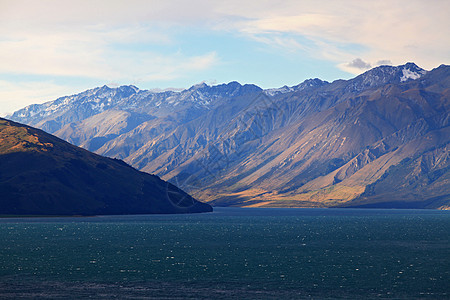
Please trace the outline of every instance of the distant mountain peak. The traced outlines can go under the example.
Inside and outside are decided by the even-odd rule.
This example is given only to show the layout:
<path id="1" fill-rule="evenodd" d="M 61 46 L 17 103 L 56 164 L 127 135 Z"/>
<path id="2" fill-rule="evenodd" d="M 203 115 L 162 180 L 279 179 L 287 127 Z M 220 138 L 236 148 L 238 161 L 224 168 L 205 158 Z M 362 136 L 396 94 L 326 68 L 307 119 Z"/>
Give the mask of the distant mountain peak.
<path id="1" fill-rule="evenodd" d="M 395 66 L 384 65 L 376 67 L 364 73 L 360 76 L 366 77 L 377 76 L 381 79 L 390 80 L 404 82 L 402 81 L 413 80 L 419 78 L 427 72 L 427 71 L 419 67 L 415 63 L 409 62 L 403 65 Z M 382 83 L 387 83 L 386 81 Z"/>
<path id="2" fill-rule="evenodd" d="M 421 77 L 427 73 L 427 71 L 417 66 L 416 64 L 412 63 L 408 63 L 403 66 L 402 71 L 403 76 L 400 79 L 401 82 L 404 82 L 409 80 L 413 80 L 417 79 Z"/>
<path id="3" fill-rule="evenodd" d="M 418 66 L 413 62 L 407 62 L 405 65 L 404 63 L 403 67 L 410 68 L 414 68 L 418 70 L 424 70 Z M 398 66 L 401 67 L 402 67 L 402 66 Z"/>
<path id="4" fill-rule="evenodd" d="M 403 65 L 395 66 L 384 65 L 376 67 L 350 80 L 349 81 L 348 90 L 354 92 L 361 91 L 368 88 L 372 88 L 391 83 L 399 83 L 417 79 L 421 77 L 427 73 L 427 71 L 419 67 L 415 63 L 409 62 Z"/>
<path id="5" fill-rule="evenodd" d="M 319 87 L 328 84 L 328 82 L 326 81 L 324 81 L 318 78 L 310 78 L 312 79 L 308 79 L 298 85 L 293 87 L 294 88 L 297 90 L 302 90 L 311 87 Z"/>
<path id="6" fill-rule="evenodd" d="M 104 86 L 94 89 L 96 92 L 96 94 L 107 93 L 119 93 L 117 92 L 128 94 L 132 94 L 136 93 L 140 91 L 140 89 L 133 85 L 124 85 L 116 87 L 109 87 L 108 85 L 104 85 Z"/>
<path id="7" fill-rule="evenodd" d="M 312 79 L 308 79 L 297 85 L 290 87 L 286 85 L 282 87 L 278 88 L 273 88 L 264 90 L 264 93 L 270 96 L 274 96 L 277 95 L 291 92 L 295 92 L 303 90 L 307 88 L 315 87 L 319 87 L 328 84 L 328 82 L 317 78 L 310 78 Z"/>
<path id="8" fill-rule="evenodd" d="M 202 83 L 198 83 L 190 87 L 188 90 L 195 90 L 205 88 L 210 86 L 204 82 L 200 82 Z"/>

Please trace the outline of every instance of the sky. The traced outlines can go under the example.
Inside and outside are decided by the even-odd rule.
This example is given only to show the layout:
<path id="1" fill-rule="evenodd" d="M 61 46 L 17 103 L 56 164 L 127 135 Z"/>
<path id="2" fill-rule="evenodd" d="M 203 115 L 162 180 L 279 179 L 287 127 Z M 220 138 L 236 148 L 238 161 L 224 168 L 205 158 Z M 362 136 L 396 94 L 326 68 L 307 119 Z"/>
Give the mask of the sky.
<path id="1" fill-rule="evenodd" d="M 107 0 L 0 0 L 0 117 L 31 104 L 41 103 L 99 86 L 135 85 L 141 89 L 187 88 L 202 81 L 212 85 L 233 81 L 255 84 L 263 88 L 271 88 L 295 85 L 309 78 L 318 78 L 329 81 L 351 78 L 373 67 L 386 64 L 397 65 L 412 62 L 427 70 L 450 63 L 450 0 L 380 0 L 374 1 L 338 0 L 276 0 L 219 0 L 129 0 L 125 1 Z"/>

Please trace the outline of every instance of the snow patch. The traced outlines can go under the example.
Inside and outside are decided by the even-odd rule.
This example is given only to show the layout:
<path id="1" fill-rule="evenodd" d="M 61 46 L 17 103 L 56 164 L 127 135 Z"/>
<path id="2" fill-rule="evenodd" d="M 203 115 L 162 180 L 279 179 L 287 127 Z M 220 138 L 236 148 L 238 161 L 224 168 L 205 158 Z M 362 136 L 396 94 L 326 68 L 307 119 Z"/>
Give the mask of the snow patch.
<path id="1" fill-rule="evenodd" d="M 294 91 L 294 89 L 290 87 L 286 86 L 282 86 L 284 87 L 278 88 L 265 89 L 264 92 L 266 95 L 273 96 L 279 94 L 287 93 L 290 92 Z"/>
<path id="2" fill-rule="evenodd" d="M 402 71 L 403 75 L 400 79 L 401 82 L 404 82 L 408 80 L 414 80 L 420 78 L 423 74 L 424 76 L 425 71 L 422 71 L 416 72 L 409 69 L 404 68 Z"/>

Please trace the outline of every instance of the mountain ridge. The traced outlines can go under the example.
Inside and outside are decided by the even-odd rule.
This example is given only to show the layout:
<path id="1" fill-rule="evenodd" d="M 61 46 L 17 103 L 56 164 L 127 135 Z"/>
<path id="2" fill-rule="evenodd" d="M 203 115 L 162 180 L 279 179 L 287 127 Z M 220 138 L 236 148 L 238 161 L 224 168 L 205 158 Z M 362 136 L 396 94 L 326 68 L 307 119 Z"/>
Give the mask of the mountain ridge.
<path id="1" fill-rule="evenodd" d="M 130 106 L 115 107 L 74 122 L 57 114 L 40 121 L 40 128 L 49 128 L 44 125 L 53 121 L 66 122 L 55 134 L 103 155 L 123 159 L 139 169 L 156 174 L 187 189 L 200 199 L 207 200 L 216 205 L 261 206 L 350 206 L 352 201 L 362 201 L 360 197 L 373 198 L 365 189 L 376 182 L 388 169 L 414 154 L 414 149 L 406 151 L 406 145 L 414 139 L 431 138 L 431 132 L 443 132 L 448 125 L 449 79 L 449 67 L 444 65 L 427 72 L 411 62 L 401 66 L 380 66 L 349 80 L 337 80 L 330 83 L 316 79 L 307 80 L 297 86 L 264 90 L 252 85 L 244 85 L 234 82 L 213 87 L 203 84 L 175 94 L 165 94 L 166 98 L 131 99 L 124 97 L 121 103 L 141 103 L 138 110 L 129 110 Z M 157 110 L 151 103 L 161 103 Z M 444 140 L 441 146 L 445 147 L 449 140 Z M 422 150 L 423 156 L 431 149 Z"/>

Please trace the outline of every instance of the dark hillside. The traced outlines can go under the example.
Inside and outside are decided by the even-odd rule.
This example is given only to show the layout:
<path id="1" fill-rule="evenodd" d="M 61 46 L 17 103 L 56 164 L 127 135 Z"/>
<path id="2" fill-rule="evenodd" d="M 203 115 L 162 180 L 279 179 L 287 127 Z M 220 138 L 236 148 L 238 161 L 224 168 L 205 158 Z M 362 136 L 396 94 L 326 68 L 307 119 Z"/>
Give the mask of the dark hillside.
<path id="1" fill-rule="evenodd" d="M 121 214 L 178 213 L 200 212 L 211 211 L 211 206 L 197 201 L 183 191 L 153 175 L 138 171 L 120 160 L 105 158 L 74 146 L 42 131 L 0 118 L 0 215 L 76 215 Z"/>

